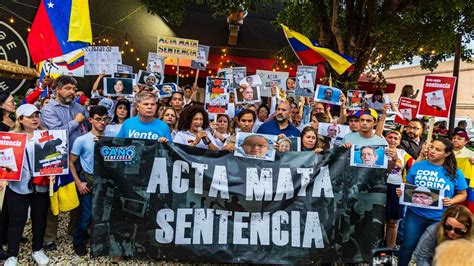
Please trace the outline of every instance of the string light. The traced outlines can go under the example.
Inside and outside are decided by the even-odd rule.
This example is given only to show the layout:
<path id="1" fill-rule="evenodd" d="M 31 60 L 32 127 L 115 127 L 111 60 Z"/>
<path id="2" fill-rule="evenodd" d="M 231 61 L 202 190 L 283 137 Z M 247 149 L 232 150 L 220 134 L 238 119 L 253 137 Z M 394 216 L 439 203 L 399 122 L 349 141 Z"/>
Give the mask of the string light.
<path id="1" fill-rule="evenodd" d="M 128 45 L 129 43 L 127 39 L 125 42 L 125 45 Z"/>
<path id="2" fill-rule="evenodd" d="M 143 63 L 140 65 L 145 66 L 145 64 Z"/>
<path id="3" fill-rule="evenodd" d="M 225 57 L 228 55 L 226 54 L 222 55 Z"/>
<path id="4" fill-rule="evenodd" d="M 139 61 L 141 59 L 138 57 L 137 56 L 136 61 Z"/>
<path id="5" fill-rule="evenodd" d="M 285 64 L 286 62 L 286 60 L 283 60 L 282 63 Z"/>
<path id="6" fill-rule="evenodd" d="M 436 52 L 437 51 L 433 50 L 432 49 L 431 54 L 435 54 Z"/>
<path id="7" fill-rule="evenodd" d="M 31 30 L 31 28 L 28 27 L 27 30 L 29 33 Z"/>
<path id="8" fill-rule="evenodd" d="M 226 51 L 225 47 L 224 49 L 223 47 L 222 52 L 225 53 Z"/>
<path id="9" fill-rule="evenodd" d="M 194 74 L 194 71 L 192 69 L 190 73 L 193 74 Z"/>
<path id="10" fill-rule="evenodd" d="M 130 52 L 134 52 L 134 49 L 132 48 L 130 48 Z"/>
<path id="11" fill-rule="evenodd" d="M 174 68 L 176 67 L 172 66 L 172 70 L 176 69 Z"/>
<path id="12" fill-rule="evenodd" d="M 420 47 L 419 50 L 419 52 L 423 52 L 424 48 L 423 50 L 423 47 Z"/>
<path id="13" fill-rule="evenodd" d="M 15 22 L 13 18 L 10 18 L 9 21 L 10 23 L 14 23 Z"/>
<path id="14" fill-rule="evenodd" d="M 213 71 L 209 70 L 208 73 L 211 74 L 212 72 Z"/>
<path id="15" fill-rule="evenodd" d="M 124 51 L 122 49 L 121 54 L 124 54 Z"/>

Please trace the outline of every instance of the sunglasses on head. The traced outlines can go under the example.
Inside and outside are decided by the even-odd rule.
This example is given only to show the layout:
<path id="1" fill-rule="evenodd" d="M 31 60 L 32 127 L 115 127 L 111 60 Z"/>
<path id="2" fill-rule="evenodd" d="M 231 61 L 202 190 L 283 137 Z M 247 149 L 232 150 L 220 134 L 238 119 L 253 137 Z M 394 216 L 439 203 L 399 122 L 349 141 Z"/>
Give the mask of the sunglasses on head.
<path id="1" fill-rule="evenodd" d="M 446 231 L 450 231 L 452 230 L 458 235 L 465 235 L 467 232 L 467 230 L 463 230 L 459 228 L 454 227 L 446 223 L 443 226 Z"/>

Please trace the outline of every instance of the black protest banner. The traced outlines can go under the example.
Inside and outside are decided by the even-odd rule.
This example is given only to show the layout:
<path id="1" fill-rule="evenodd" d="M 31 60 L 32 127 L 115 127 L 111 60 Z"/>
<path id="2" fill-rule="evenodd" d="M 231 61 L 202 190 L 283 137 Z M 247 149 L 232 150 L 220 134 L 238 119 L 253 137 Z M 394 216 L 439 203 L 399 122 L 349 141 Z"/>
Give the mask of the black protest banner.
<path id="1" fill-rule="evenodd" d="M 290 263 L 369 262 L 371 249 L 382 245 L 385 213 L 385 193 L 384 170 L 349 167 L 349 152 L 342 148 L 331 150 L 324 155 L 307 152 L 276 153 L 275 162 L 236 157 L 227 152 L 215 152 L 174 144 L 163 144 L 148 140 L 101 138 L 95 147 L 95 160 L 93 196 L 93 221 L 92 254 L 96 256 L 107 255 L 118 256 L 148 257 L 158 259 L 209 262 Z"/>

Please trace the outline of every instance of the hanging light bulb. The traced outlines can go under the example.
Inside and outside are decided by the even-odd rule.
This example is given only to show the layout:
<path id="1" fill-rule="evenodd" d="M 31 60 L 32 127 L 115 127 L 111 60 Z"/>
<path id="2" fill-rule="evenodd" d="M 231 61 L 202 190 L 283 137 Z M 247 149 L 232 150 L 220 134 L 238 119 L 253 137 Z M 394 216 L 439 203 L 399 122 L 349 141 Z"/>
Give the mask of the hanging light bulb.
<path id="1" fill-rule="evenodd" d="M 194 74 L 194 71 L 192 69 L 190 73 L 193 74 Z"/>
<path id="2" fill-rule="evenodd" d="M 209 70 L 208 73 L 211 74 L 212 72 L 213 71 Z"/>
<path id="3" fill-rule="evenodd" d="M 132 48 L 130 48 L 130 52 L 134 52 L 134 49 Z"/>
<path id="4" fill-rule="evenodd" d="M 141 59 L 138 57 L 137 56 L 136 61 L 139 61 Z"/>
<path id="5" fill-rule="evenodd" d="M 128 45 L 129 43 L 127 39 L 125 42 L 125 45 Z"/>
<path id="6" fill-rule="evenodd" d="M 9 19 L 10 24 L 11 23 L 14 23 L 15 22 L 13 17 Z"/>

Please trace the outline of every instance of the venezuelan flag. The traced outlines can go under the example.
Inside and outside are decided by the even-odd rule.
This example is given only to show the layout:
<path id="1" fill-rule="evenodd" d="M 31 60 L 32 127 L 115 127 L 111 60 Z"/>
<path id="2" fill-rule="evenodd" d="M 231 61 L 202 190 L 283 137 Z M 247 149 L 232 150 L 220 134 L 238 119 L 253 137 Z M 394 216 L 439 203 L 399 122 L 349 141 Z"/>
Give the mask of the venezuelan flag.
<path id="1" fill-rule="evenodd" d="M 65 67 L 69 70 L 74 70 L 84 65 L 84 59 L 85 53 L 86 52 L 82 51 L 75 56 L 67 61 L 63 60 L 55 62 L 56 61 L 52 61 L 58 66 L 62 66 Z"/>
<path id="2" fill-rule="evenodd" d="M 338 53 L 330 49 L 322 47 L 316 42 L 297 32 L 293 31 L 286 26 L 281 24 L 285 35 L 289 43 L 296 55 L 299 59 L 304 65 L 311 65 L 321 63 L 327 61 L 331 66 L 339 75 L 345 72 L 354 63 L 353 59 L 347 56 Z"/>
<path id="3" fill-rule="evenodd" d="M 31 56 L 35 64 L 41 61 L 65 54 L 86 46 L 92 42 L 92 34 L 89 10 L 88 0 L 41 0 L 37 13 L 32 25 L 31 30 L 28 36 L 28 45 Z"/>
<path id="4" fill-rule="evenodd" d="M 60 211 L 61 212 L 66 212 L 74 209 L 79 206 L 79 200 L 74 181 L 72 174 L 69 173 L 68 175 L 62 175 L 56 176 L 54 186 L 54 190 L 53 195 L 50 199 L 51 203 L 51 210 L 54 215 L 58 215 Z"/>

